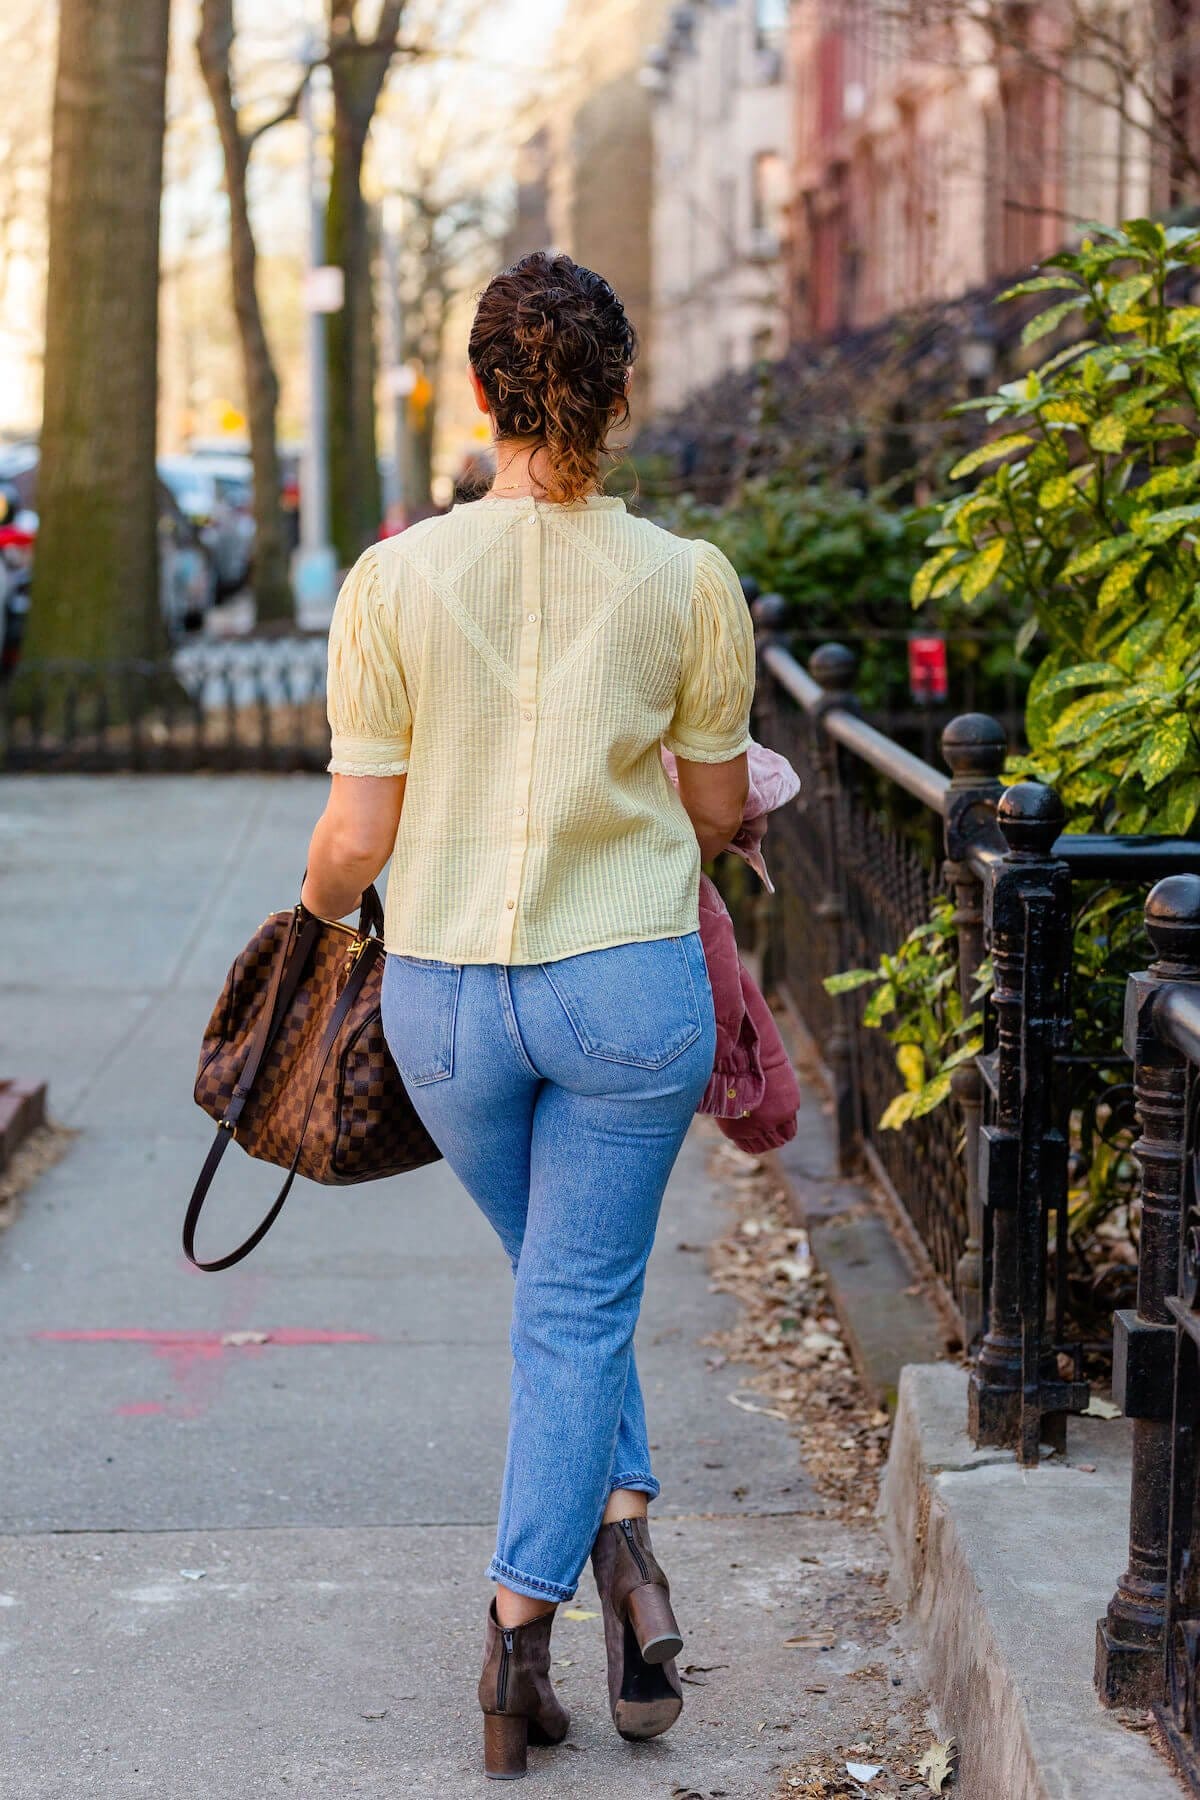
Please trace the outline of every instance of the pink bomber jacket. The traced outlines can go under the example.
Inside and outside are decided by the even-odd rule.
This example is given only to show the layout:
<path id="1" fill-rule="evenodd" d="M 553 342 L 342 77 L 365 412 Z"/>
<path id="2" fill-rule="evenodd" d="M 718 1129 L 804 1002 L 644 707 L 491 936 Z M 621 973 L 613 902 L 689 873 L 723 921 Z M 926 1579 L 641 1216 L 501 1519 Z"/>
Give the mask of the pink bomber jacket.
<path id="1" fill-rule="evenodd" d="M 795 1136 L 800 1093 L 790 1061 L 770 1008 L 739 958 L 732 920 L 714 883 L 702 874 L 699 895 L 699 928 L 714 999 L 717 1039 L 714 1069 L 698 1110 L 715 1116 L 722 1132 L 740 1148 L 754 1155 L 778 1147 Z M 769 812 L 795 797 L 801 782 L 784 757 L 754 742 L 748 750 L 749 789 L 741 828 L 729 847 L 753 868 L 769 893 L 774 891 L 760 850 Z M 674 756 L 664 749 L 663 760 L 670 779 L 677 780 Z"/>

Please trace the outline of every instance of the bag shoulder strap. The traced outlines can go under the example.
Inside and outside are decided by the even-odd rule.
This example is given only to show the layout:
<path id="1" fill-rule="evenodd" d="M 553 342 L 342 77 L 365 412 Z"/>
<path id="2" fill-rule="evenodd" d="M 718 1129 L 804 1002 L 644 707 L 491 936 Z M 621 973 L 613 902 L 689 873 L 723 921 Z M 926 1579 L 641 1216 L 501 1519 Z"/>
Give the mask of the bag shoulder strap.
<path id="1" fill-rule="evenodd" d="M 338 1036 L 362 988 L 372 959 L 383 946 L 377 937 L 366 939 L 330 1016 L 319 1047 L 316 1072 L 311 1085 L 294 1155 L 281 1187 L 271 1207 L 246 1239 L 223 1257 L 209 1261 L 200 1260 L 195 1253 L 195 1232 L 210 1188 L 223 1155 L 236 1134 L 236 1124 L 252 1091 L 264 1058 L 295 995 L 321 928 L 321 920 L 307 914 L 298 931 L 294 927 L 285 945 L 243 1070 L 190 1197 L 182 1232 L 183 1249 L 192 1265 L 205 1272 L 220 1272 L 245 1258 L 267 1234 L 283 1207 L 294 1181 L 321 1080 Z"/>

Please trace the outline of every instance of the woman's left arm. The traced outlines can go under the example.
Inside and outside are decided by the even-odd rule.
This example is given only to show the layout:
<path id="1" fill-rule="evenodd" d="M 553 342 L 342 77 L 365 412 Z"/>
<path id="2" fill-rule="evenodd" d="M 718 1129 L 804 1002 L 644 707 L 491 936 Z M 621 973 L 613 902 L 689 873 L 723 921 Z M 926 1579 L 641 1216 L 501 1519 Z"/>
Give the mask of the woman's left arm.
<path id="1" fill-rule="evenodd" d="M 340 919 L 357 909 L 363 892 L 381 873 L 392 854 L 401 815 L 406 776 L 351 776 L 333 774 L 329 798 L 310 840 L 306 875 L 300 899 L 308 910 L 326 919 Z"/>

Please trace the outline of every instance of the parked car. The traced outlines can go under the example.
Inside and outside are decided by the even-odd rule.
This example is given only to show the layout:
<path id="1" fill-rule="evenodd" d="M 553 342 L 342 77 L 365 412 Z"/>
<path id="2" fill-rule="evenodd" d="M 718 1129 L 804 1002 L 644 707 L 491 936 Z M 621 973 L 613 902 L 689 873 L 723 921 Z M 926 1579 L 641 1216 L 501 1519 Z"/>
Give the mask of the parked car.
<path id="1" fill-rule="evenodd" d="M 12 481 L 0 479 L 0 684 L 10 676 L 18 663 L 30 606 L 31 572 L 37 524 L 36 514 L 22 504 L 20 491 Z"/>
<path id="2" fill-rule="evenodd" d="M 36 445 L 0 445 L 0 680 L 10 676 L 19 662 L 29 615 L 38 523 L 35 507 L 39 450 Z M 161 612 L 172 643 L 200 627 L 219 596 L 215 562 L 197 530 L 164 481 L 156 483 Z"/>
<path id="3" fill-rule="evenodd" d="M 191 520 L 216 567 L 219 597 L 231 595 L 247 583 L 252 569 L 254 538 L 252 488 L 248 459 L 184 456 L 159 458 L 158 471 L 183 513 Z"/>
<path id="4" fill-rule="evenodd" d="M 202 627 L 205 616 L 219 600 L 219 584 L 216 564 L 198 529 L 187 515 L 164 480 L 157 483 L 160 581 L 160 603 L 169 638 L 173 641 Z"/>

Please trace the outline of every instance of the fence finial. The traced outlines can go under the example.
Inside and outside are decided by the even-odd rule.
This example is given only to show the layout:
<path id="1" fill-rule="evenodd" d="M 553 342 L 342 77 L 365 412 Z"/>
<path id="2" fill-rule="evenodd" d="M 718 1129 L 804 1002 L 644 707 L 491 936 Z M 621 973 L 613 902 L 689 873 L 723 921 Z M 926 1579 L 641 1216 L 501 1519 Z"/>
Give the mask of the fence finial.
<path id="1" fill-rule="evenodd" d="M 1042 859 L 1049 857 L 1067 822 L 1062 801 L 1052 787 L 1031 780 L 1015 784 L 1004 793 L 997 806 L 997 821 L 1011 855 L 1021 858 Z"/>
<path id="2" fill-rule="evenodd" d="M 832 642 L 821 645 L 810 657 L 808 667 L 813 678 L 828 696 L 848 694 L 852 687 L 857 667 L 857 658 L 854 652 L 846 646 Z"/>
<path id="3" fill-rule="evenodd" d="M 1003 726 L 989 715 L 976 712 L 957 716 L 947 724 L 942 733 L 941 746 L 943 757 L 953 776 L 959 780 L 969 780 L 972 786 L 980 782 L 997 779 L 1001 773 L 1007 751 L 1007 737 Z"/>
<path id="4" fill-rule="evenodd" d="M 1168 976 L 1177 969 L 1186 969 L 1192 974 L 1200 965 L 1200 876 L 1185 873 L 1165 877 L 1152 888 L 1145 904 L 1145 924 L 1156 955 L 1156 973 Z"/>

